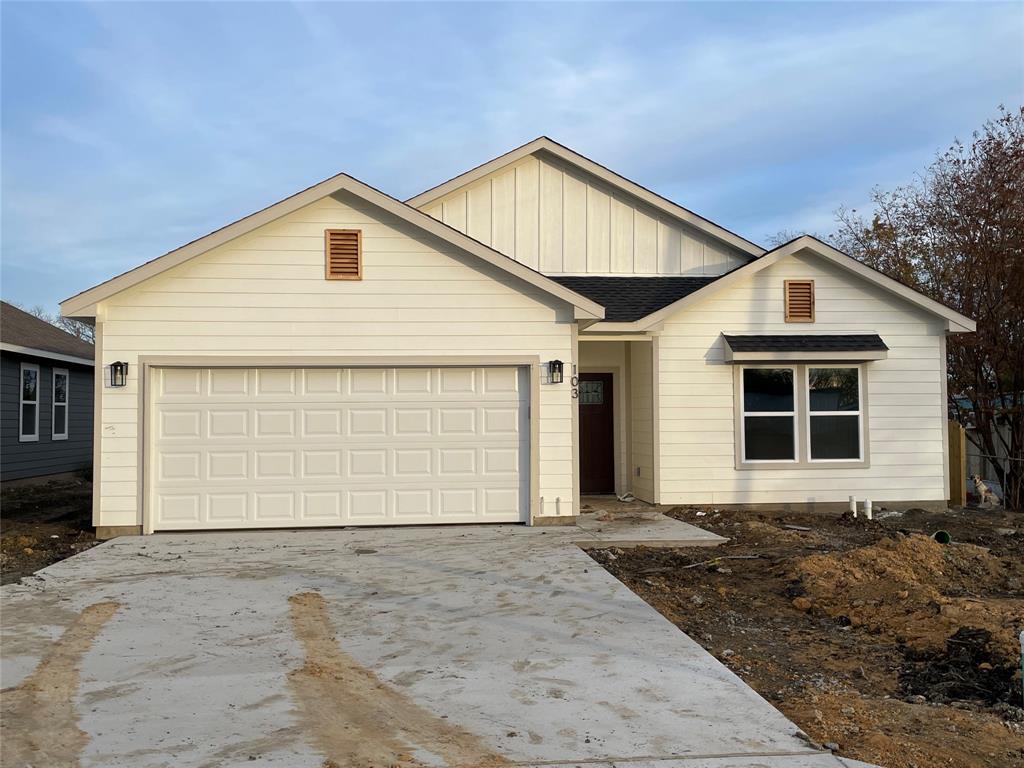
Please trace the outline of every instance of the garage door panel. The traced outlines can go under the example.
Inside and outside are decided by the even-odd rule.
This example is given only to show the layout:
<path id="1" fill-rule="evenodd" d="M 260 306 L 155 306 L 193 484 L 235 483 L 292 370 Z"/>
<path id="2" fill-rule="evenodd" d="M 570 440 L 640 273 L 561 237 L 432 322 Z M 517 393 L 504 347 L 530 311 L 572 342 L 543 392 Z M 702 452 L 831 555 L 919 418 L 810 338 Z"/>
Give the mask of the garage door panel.
<path id="1" fill-rule="evenodd" d="M 362 525 L 523 520 L 528 483 L 527 375 L 518 369 L 465 368 L 297 369 L 158 369 L 153 395 L 153 468 L 151 502 L 157 529 Z"/>
<path id="2" fill-rule="evenodd" d="M 293 492 L 281 492 L 259 491 L 253 494 L 255 502 L 254 519 L 256 523 L 295 522 L 295 501 Z"/>
<path id="3" fill-rule="evenodd" d="M 307 450 L 302 452 L 302 478 L 308 480 L 324 478 L 332 480 L 341 479 L 342 475 L 342 452 L 340 449 L 323 451 Z"/>
<path id="4" fill-rule="evenodd" d="M 248 493 L 240 492 L 236 493 L 211 493 L 207 495 L 207 522 L 211 524 L 239 525 L 244 524 L 249 520 L 248 511 Z"/>
<path id="5" fill-rule="evenodd" d="M 201 372 L 201 378 L 205 377 L 207 381 L 206 391 L 211 398 L 225 397 L 234 400 L 241 398 L 248 399 L 249 391 L 249 371 L 242 369 L 212 369 L 208 371 Z"/>
<path id="6" fill-rule="evenodd" d="M 345 495 L 338 491 L 305 491 L 301 493 L 302 519 L 327 524 L 344 521 L 345 517 L 343 502 Z"/>

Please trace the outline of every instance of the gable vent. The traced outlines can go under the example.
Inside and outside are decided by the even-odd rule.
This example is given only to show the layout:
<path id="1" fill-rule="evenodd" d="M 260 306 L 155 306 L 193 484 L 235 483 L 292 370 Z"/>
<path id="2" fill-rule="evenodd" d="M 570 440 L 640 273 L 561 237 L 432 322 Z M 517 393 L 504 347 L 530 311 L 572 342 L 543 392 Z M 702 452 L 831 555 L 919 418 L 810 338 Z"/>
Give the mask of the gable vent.
<path id="1" fill-rule="evenodd" d="M 326 280 L 361 280 L 361 230 L 346 230 L 325 230 Z"/>
<path id="2" fill-rule="evenodd" d="M 814 290 L 814 280 L 786 280 L 784 284 L 785 296 L 785 322 L 814 322 L 815 311 Z"/>

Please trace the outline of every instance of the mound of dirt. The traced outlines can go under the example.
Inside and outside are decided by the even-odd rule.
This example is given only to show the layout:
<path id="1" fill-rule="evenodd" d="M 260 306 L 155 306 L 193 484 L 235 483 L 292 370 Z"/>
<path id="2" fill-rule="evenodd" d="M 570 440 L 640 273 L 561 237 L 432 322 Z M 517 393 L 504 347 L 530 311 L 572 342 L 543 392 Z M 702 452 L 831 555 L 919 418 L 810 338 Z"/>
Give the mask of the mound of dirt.
<path id="1" fill-rule="evenodd" d="M 984 644 L 993 657 L 987 661 L 997 667 L 1012 664 L 1019 654 L 1018 632 L 1024 623 L 1024 598 L 1020 589 L 1024 579 L 1024 562 L 994 557 L 986 549 L 968 544 L 942 545 L 923 535 L 883 538 L 875 544 L 847 551 L 816 554 L 794 561 L 790 574 L 795 585 L 810 602 L 810 610 L 892 640 L 919 654 L 941 654 L 947 651 L 947 641 L 964 626 L 989 633 Z"/>

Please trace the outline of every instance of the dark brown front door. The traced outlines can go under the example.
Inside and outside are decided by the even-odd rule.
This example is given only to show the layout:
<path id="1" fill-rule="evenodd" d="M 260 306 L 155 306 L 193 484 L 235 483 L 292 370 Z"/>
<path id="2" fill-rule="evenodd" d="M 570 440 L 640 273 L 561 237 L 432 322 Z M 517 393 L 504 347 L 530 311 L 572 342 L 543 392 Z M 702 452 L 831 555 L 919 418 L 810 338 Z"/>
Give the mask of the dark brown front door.
<path id="1" fill-rule="evenodd" d="M 612 373 L 581 373 L 579 391 L 580 435 L 580 484 L 582 493 L 597 494 L 614 493 L 613 426 L 613 406 Z"/>

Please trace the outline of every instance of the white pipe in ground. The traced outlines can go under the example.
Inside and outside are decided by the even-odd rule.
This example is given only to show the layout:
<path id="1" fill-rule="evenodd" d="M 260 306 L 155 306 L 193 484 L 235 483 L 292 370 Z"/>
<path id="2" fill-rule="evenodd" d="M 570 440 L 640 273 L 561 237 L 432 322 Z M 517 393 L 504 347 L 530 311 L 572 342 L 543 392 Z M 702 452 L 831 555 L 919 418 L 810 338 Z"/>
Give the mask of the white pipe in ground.
<path id="1" fill-rule="evenodd" d="M 855 496 L 850 495 L 849 498 L 849 510 L 855 520 L 857 516 L 857 505 Z"/>
<path id="2" fill-rule="evenodd" d="M 866 519 L 870 521 L 873 517 L 872 503 L 870 499 L 866 499 L 864 503 L 864 511 Z"/>

